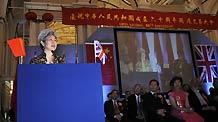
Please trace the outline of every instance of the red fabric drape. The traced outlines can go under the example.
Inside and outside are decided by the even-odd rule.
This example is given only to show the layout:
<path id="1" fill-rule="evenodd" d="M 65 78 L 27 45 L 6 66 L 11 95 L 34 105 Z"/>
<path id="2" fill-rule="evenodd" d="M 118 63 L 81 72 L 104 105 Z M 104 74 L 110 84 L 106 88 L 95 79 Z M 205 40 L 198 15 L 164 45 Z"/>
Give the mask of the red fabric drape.
<path id="1" fill-rule="evenodd" d="M 103 47 L 105 54 L 106 52 L 107 59 L 105 64 L 103 66 L 100 60 L 98 59 L 100 58 L 96 58 L 96 62 L 101 64 L 102 75 L 103 85 L 116 85 L 115 67 L 114 64 L 114 57 L 113 44 L 101 44 L 102 48 Z M 86 52 L 87 62 L 89 63 L 93 63 L 95 62 L 94 49 L 94 45 L 92 44 L 86 44 Z"/>

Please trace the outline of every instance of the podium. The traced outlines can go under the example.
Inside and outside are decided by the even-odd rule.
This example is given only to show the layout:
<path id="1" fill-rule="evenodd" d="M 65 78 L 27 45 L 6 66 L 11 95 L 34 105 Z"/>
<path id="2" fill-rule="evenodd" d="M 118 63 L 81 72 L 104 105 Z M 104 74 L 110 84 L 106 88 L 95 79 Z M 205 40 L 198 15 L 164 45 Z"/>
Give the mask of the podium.
<path id="1" fill-rule="evenodd" d="M 23 64 L 18 66 L 18 70 L 17 93 L 17 122 L 104 122 L 103 98 L 102 91 L 102 85 L 101 68 L 100 64 L 47 64 Z"/>

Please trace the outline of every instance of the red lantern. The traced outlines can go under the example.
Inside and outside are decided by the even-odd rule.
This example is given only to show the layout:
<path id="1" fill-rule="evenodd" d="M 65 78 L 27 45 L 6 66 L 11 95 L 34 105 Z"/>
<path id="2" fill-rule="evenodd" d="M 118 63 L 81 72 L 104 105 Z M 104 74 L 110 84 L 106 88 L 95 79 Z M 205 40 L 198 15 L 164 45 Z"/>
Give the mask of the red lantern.
<path id="1" fill-rule="evenodd" d="M 54 18 L 52 14 L 50 13 L 44 13 L 42 17 L 42 20 L 46 22 L 50 22 L 53 21 L 53 17 Z"/>
<path id="2" fill-rule="evenodd" d="M 25 18 L 30 21 L 31 20 L 36 20 L 37 18 L 37 16 L 35 12 L 28 12 L 25 14 Z"/>

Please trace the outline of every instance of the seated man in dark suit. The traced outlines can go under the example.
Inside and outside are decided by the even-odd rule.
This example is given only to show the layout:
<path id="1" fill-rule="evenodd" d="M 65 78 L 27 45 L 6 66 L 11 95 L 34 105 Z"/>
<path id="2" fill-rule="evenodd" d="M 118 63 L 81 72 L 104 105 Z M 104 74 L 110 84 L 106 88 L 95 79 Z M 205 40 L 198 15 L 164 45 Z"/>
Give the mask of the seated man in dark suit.
<path id="1" fill-rule="evenodd" d="M 148 115 L 147 122 L 183 122 L 183 120 L 180 120 L 174 117 L 169 114 L 170 108 L 170 107 L 167 103 L 162 93 L 158 92 L 159 84 L 160 83 L 156 80 L 151 80 L 149 83 L 150 90 L 149 92 L 144 94 L 143 99 L 143 104 L 145 108 L 147 111 Z"/>
<path id="2" fill-rule="evenodd" d="M 106 120 L 109 120 L 111 122 L 123 122 L 123 104 L 122 102 L 117 100 L 118 96 L 118 90 L 112 90 L 111 93 L 111 98 L 113 98 L 109 100 L 104 103 L 104 111 L 106 115 Z"/>
<path id="3" fill-rule="evenodd" d="M 144 122 L 146 117 L 145 116 L 144 112 L 143 114 L 144 110 L 143 112 L 144 109 L 142 105 L 142 89 L 140 84 L 136 84 L 134 87 L 134 94 L 130 95 L 128 98 L 128 110 L 127 115 L 130 122 Z"/>
<path id="4" fill-rule="evenodd" d="M 131 92 L 129 91 L 125 91 L 125 99 L 124 97 L 123 102 L 124 112 L 125 122 L 128 121 L 128 118 L 127 114 L 128 110 L 128 98 L 131 94 Z"/>
<path id="5" fill-rule="evenodd" d="M 211 101 L 205 92 L 203 91 L 202 86 L 199 80 L 200 79 L 195 78 L 194 77 L 191 81 L 190 87 L 192 88 L 187 92 L 189 93 L 188 100 L 189 98 L 190 107 L 194 108 L 194 111 L 198 113 L 200 115 L 208 122 L 214 122 L 218 121 L 218 114 L 216 108 L 211 102 Z"/>
<path id="6" fill-rule="evenodd" d="M 210 88 L 210 98 L 211 98 L 214 105 L 215 105 L 216 109 L 218 109 L 218 78 L 214 78 L 213 84 L 213 88 Z"/>

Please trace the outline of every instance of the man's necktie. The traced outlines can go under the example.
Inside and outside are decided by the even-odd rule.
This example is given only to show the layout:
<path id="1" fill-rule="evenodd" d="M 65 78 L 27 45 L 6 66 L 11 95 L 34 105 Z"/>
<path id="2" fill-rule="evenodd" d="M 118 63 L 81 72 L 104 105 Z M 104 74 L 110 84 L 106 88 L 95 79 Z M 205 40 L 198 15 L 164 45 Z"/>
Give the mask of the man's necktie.
<path id="1" fill-rule="evenodd" d="M 140 96 L 138 96 L 136 97 L 137 109 L 137 117 L 135 118 L 142 119 L 143 119 L 143 116 L 141 104 Z"/>
<path id="2" fill-rule="evenodd" d="M 114 103 L 114 108 L 115 114 L 119 114 L 120 112 L 116 101 L 114 101 L 113 105 Z"/>
<path id="3" fill-rule="evenodd" d="M 206 95 L 203 93 L 201 95 L 205 101 L 207 105 L 209 102 L 209 100 L 208 100 Z"/>
<path id="4" fill-rule="evenodd" d="M 140 98 L 141 97 L 137 96 L 137 101 L 136 99 L 137 105 L 138 110 L 140 107 Z"/>

